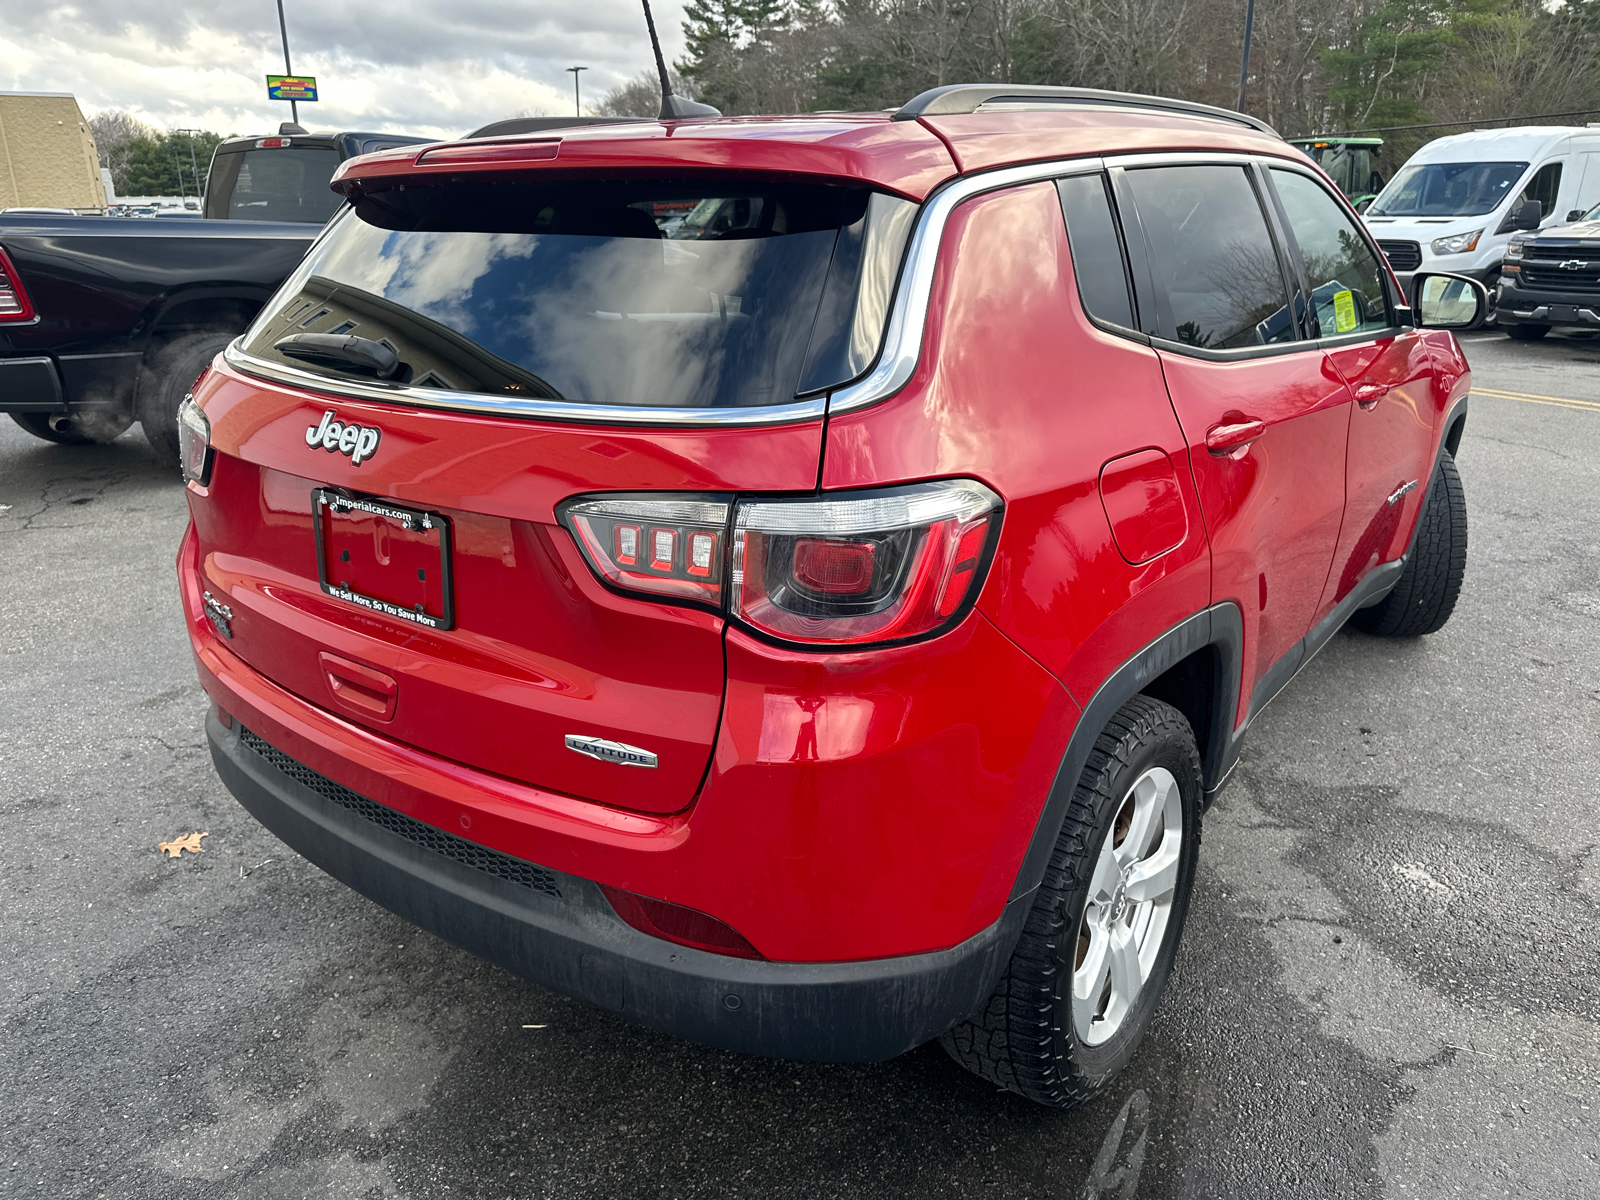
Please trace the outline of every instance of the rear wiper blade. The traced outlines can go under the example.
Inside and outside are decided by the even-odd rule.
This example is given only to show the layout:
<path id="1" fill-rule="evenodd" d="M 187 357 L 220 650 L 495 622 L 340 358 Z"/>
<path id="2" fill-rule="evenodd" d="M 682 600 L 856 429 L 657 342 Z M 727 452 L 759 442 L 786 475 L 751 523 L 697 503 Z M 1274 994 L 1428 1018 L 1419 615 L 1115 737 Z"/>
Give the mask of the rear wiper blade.
<path id="1" fill-rule="evenodd" d="M 352 334 L 297 333 L 280 339 L 274 343 L 274 349 L 287 357 L 338 367 L 355 367 L 373 371 L 379 378 L 388 379 L 400 368 L 400 356 L 391 348 L 382 342 Z"/>

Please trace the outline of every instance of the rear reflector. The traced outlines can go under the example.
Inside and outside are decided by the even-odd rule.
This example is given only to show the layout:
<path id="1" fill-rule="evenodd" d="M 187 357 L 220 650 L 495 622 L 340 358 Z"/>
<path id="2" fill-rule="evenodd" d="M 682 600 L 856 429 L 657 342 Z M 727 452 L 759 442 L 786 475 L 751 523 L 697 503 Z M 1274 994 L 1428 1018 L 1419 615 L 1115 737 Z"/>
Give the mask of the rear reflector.
<path id="1" fill-rule="evenodd" d="M 747 940 L 728 925 L 702 912 L 602 884 L 601 889 L 618 916 L 631 927 L 648 935 L 716 954 L 749 959 L 764 959 Z"/>
<path id="2" fill-rule="evenodd" d="M 0 322 L 18 322 L 31 321 L 35 315 L 34 307 L 9 256 L 0 249 Z"/>

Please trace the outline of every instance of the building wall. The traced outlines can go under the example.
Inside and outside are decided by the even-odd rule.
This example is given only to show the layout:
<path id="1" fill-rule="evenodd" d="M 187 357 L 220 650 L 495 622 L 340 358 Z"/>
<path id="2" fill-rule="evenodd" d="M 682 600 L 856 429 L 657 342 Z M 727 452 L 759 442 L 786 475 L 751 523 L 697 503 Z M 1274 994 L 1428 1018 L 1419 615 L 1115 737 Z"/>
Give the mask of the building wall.
<path id="1" fill-rule="evenodd" d="M 0 92 L 0 207 L 100 207 L 106 203 L 93 137 L 73 95 Z"/>

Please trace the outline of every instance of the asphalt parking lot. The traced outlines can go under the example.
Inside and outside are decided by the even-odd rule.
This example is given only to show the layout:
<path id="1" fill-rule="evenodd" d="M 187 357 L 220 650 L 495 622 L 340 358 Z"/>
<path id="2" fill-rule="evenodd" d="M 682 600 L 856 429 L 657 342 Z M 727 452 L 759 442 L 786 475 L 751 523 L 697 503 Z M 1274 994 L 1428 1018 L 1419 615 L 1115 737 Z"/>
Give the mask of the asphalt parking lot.
<path id="1" fill-rule="evenodd" d="M 1104 1098 L 1069 1115 L 1038 1108 L 964 1074 L 935 1044 L 874 1067 L 797 1065 L 712 1052 L 650 1032 L 510 976 L 390 916 L 286 851 L 231 799 L 213 773 L 201 726 L 204 709 L 177 607 L 173 560 L 185 520 L 182 488 L 134 431 L 108 447 L 56 447 L 0 426 L 0 955 L 0 1195 L 27 1197 L 1000 1196 L 1105 1200 L 1138 1197 L 1579 1197 L 1600 1194 L 1600 424 L 1600 338 L 1520 344 L 1490 332 L 1467 340 L 1476 389 L 1459 460 L 1473 522 L 1467 582 L 1451 625 L 1411 644 L 1342 633 L 1257 722 L 1233 782 L 1206 819 L 1196 895 L 1172 986 L 1140 1055 Z M 156 843 L 205 830 L 204 854 L 167 860 Z"/>

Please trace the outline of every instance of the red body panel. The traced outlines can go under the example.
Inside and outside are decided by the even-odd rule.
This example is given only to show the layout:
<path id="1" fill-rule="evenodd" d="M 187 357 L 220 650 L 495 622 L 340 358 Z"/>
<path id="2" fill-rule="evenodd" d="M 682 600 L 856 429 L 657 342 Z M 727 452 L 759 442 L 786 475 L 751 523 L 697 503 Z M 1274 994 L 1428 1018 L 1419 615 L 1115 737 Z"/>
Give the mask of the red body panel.
<path id="1" fill-rule="evenodd" d="M 706 769 L 723 695 L 722 618 L 710 613 L 619 596 L 599 584 L 552 514 L 555 502 L 580 490 L 639 486 L 674 490 L 805 489 L 814 484 L 820 443 L 820 423 L 771 429 L 668 432 L 563 427 L 308 397 L 223 370 L 212 371 L 198 393 L 212 421 L 216 458 L 208 497 L 192 503 L 207 587 L 235 610 L 230 650 L 293 692 L 384 731 L 389 737 L 474 767 L 572 795 L 645 811 L 675 811 L 691 803 Z M 321 591 L 310 495 L 318 485 L 334 485 L 443 514 L 451 522 L 455 630 L 437 631 L 362 610 Z M 374 458 L 358 466 L 343 454 L 308 447 L 305 434 L 332 408 L 342 421 L 381 426 L 384 437 Z M 334 684 L 319 656 L 326 650 L 395 680 L 387 710 L 365 707 Z M 646 747 L 660 759 L 655 770 L 621 768 L 565 749 L 568 733 Z"/>
<path id="2" fill-rule="evenodd" d="M 1212 600 L 1237 602 L 1244 617 L 1244 666 L 1238 718 L 1247 715 L 1251 690 L 1263 674 L 1298 643 L 1312 625 L 1328 574 L 1343 515 L 1350 394 L 1322 351 L 1313 346 L 1302 351 L 1232 362 L 1209 361 L 1165 352 L 1161 356 L 1172 401 L 1186 435 L 1212 551 Z M 1243 421 L 1260 421 L 1265 429 L 1256 440 L 1219 455 L 1207 448 L 1207 433 L 1215 427 Z"/>
<path id="3" fill-rule="evenodd" d="M 915 122 L 893 122 L 885 114 L 828 115 L 671 122 L 644 121 L 626 124 L 582 127 L 541 135 L 464 143 L 449 149 L 408 147 L 346 160 L 335 176 L 335 185 L 345 191 L 352 182 L 380 176 L 458 174 L 464 171 L 540 170 L 692 172 L 697 170 L 769 172 L 829 178 L 879 186 L 918 201 L 958 171 L 941 139 Z"/>
<path id="4" fill-rule="evenodd" d="M 936 642 L 856 655 L 816 655 L 775 650 L 738 633 L 729 634 L 729 697 L 711 775 L 692 811 L 674 816 L 631 813 L 517 783 L 412 748 L 294 696 L 239 659 L 199 611 L 203 575 L 197 536 L 188 535 L 178 562 L 190 636 L 206 691 L 232 717 L 308 766 L 367 797 L 473 841 L 572 874 L 697 909 L 730 924 L 770 960 L 839 961 L 907 954 L 956 944 L 997 919 L 1078 711 L 1060 686 L 976 614 Z"/>
<path id="5" fill-rule="evenodd" d="M 830 419 L 823 486 L 848 487 L 959 473 L 979 477 L 1005 497 L 1007 506 L 997 555 L 979 603 L 1003 631 L 1060 678 L 1081 704 L 1131 653 L 1208 604 L 1210 585 L 1203 524 L 1187 468 L 1174 477 L 1187 519 L 1182 543 L 1142 565 L 1130 565 L 1117 548 L 1105 510 L 1096 498 L 1103 465 L 1141 443 L 1184 461 L 1185 449 L 1154 351 L 1095 328 L 1077 304 L 1070 253 L 1055 188 L 1043 182 L 982 196 L 958 208 L 947 228 L 918 372 L 904 391 L 878 406 Z"/>
<path id="6" fill-rule="evenodd" d="M 1404 553 L 1424 499 L 1442 414 L 1423 331 L 1406 330 L 1394 336 L 1328 350 L 1330 359 L 1350 388 L 1355 399 L 1350 422 L 1345 520 L 1318 616 L 1328 612 L 1378 563 L 1390 561 Z M 1416 486 L 1391 504 L 1390 497 L 1409 483 Z"/>

